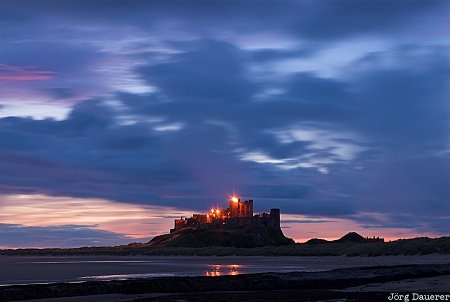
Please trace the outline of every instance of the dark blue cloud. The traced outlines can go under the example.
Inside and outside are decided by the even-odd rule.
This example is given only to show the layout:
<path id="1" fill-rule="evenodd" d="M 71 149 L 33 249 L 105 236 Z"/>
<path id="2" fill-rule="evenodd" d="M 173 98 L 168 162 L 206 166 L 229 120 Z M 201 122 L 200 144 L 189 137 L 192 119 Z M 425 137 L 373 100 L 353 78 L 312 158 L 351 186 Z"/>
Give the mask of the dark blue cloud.
<path id="1" fill-rule="evenodd" d="M 318 1 L 308 7 L 308 14 L 304 14 L 303 18 L 298 18 L 294 29 L 312 39 L 344 37 L 375 34 L 382 32 L 401 35 L 401 29 L 407 27 L 414 26 L 418 23 L 423 23 L 427 16 L 436 14 L 437 18 L 443 21 L 448 15 L 441 10 L 448 9 L 448 4 L 443 1 L 413 1 L 409 2 L 371 1 L 365 1 L 352 0 L 344 2 L 326 1 Z"/>
<path id="2" fill-rule="evenodd" d="M 176 20 L 179 26 L 187 27 L 203 34 L 211 32 L 211 28 L 215 29 L 223 27 L 242 32 L 253 32 L 257 30 L 287 30 L 295 34 L 311 39 L 332 39 L 364 34 L 375 34 L 381 32 L 399 34 L 400 30 L 420 23 L 428 25 L 423 21 L 430 20 L 430 16 L 442 22 L 446 20 L 448 9 L 448 2 L 439 0 L 427 1 L 392 2 L 386 1 L 347 1 L 343 2 L 327 1 L 270 1 L 258 2 L 236 1 L 232 2 L 226 1 L 197 1 L 186 3 L 182 5 L 176 1 L 135 1 L 126 8 L 128 13 L 124 14 L 122 1 L 109 0 L 107 4 L 103 1 L 92 1 L 86 2 L 81 5 L 68 1 L 34 1 L 30 3 L 26 1 L 3 1 L 4 15 L 13 17 L 5 18 L 5 22 L 24 16 L 34 18 L 41 21 L 50 16 L 56 20 L 76 21 L 87 22 L 91 24 L 109 24 L 114 21 L 118 25 L 130 25 L 146 28 L 156 26 L 161 19 Z M 441 26 L 446 23 L 434 25 Z"/>
<path id="3" fill-rule="evenodd" d="M 432 119 L 443 112 L 442 94 L 445 87 L 442 78 L 445 74 L 431 72 L 418 76 L 404 71 L 389 72 L 382 76 L 377 73 L 359 81 L 360 93 L 351 92 L 352 86 L 348 83 L 322 79 L 302 73 L 288 81 L 286 94 L 278 99 L 263 102 L 241 99 L 237 105 L 221 98 L 223 90 L 212 90 L 205 94 L 193 92 L 193 101 L 187 103 L 182 94 L 174 94 L 169 102 L 163 99 L 172 92 L 170 82 L 176 83 L 180 78 L 166 78 L 157 95 L 143 95 L 119 94 L 119 98 L 128 109 L 127 114 L 134 114 L 142 117 L 163 116 L 170 122 L 181 121 L 187 125 L 179 131 L 166 134 L 158 133 L 143 121 L 129 126 L 117 124 L 117 112 L 100 100 L 87 101 L 76 106 L 65 121 L 3 118 L 4 148 L 30 153 L 27 162 L 33 162 L 33 172 L 20 161 L 27 178 L 37 179 L 37 175 L 54 175 L 50 179 L 70 174 L 71 184 L 62 188 L 56 185 L 61 181 L 54 179 L 47 184 L 46 193 L 102 197 L 137 202 L 151 199 L 155 203 L 185 203 L 187 199 L 159 201 L 161 187 L 196 196 L 220 195 L 233 186 L 261 199 L 275 197 L 265 186 L 273 179 L 281 179 L 275 191 L 278 197 L 291 198 L 291 203 L 282 206 L 285 210 L 296 213 L 345 214 L 354 212 L 356 208 L 376 210 L 379 197 L 390 204 L 390 197 L 374 194 L 371 202 L 359 203 L 359 194 L 349 203 L 315 200 L 307 207 L 297 202 L 307 195 L 295 193 L 295 186 L 307 187 L 310 192 L 317 184 L 312 176 L 300 171 L 286 173 L 281 170 L 268 169 L 260 164 L 243 163 L 236 158 L 236 148 L 257 149 L 275 157 L 286 157 L 308 152 L 312 142 L 306 140 L 287 144 L 280 143 L 268 130 L 287 126 L 299 122 L 324 122 L 342 127 L 355 128 L 374 141 L 369 146 L 375 146 L 379 155 L 386 152 L 400 152 L 405 145 L 417 146 L 435 143 L 443 147 L 445 143 L 445 113 L 441 122 Z M 197 61 L 184 54 L 181 70 L 195 70 Z M 296 186 L 286 174 L 308 176 Z M 430 180 L 429 194 L 442 185 Z M 199 78 L 190 75 L 192 81 L 202 83 L 207 75 L 200 74 Z M 259 190 L 250 190 L 243 184 L 257 182 Z M 424 103 L 420 97 L 426 93 L 429 100 L 433 103 Z M 220 120 L 226 124 L 208 124 L 208 120 Z M 425 125 L 417 123 L 423 118 L 431 121 Z M 121 183 L 114 193 L 104 193 Z M 318 156 L 330 155 L 325 150 L 318 152 Z M 367 186 L 372 186 L 377 180 L 367 180 Z M 431 113 L 423 110 L 421 106 L 429 106 Z M 191 206 L 200 208 L 204 201 L 197 199 L 200 204 Z M 368 165 L 362 157 L 358 165 Z M 35 166 L 42 166 L 46 169 L 39 172 Z M 413 167 L 417 160 L 402 168 Z M 45 179 L 38 182 L 41 191 Z M 206 68 L 202 73 L 217 72 Z M 412 156 L 424 150 L 413 150 Z M 127 187 L 125 179 L 134 183 Z M 92 183 L 87 188 L 84 183 L 88 180 Z M 394 149 L 393 142 L 402 143 Z M 411 83 L 421 83 L 411 89 Z M 428 90 L 428 84 L 438 88 Z M 438 179 L 448 179 L 444 173 Z M 250 82 L 249 86 L 256 92 L 256 88 Z M 172 72 L 176 75 L 177 71 L 174 64 Z M 362 173 L 352 172 L 357 178 Z M 16 173 L 21 170 L 12 166 Z M 428 182 L 424 181 L 422 187 L 426 187 Z M 233 78 L 233 69 L 228 76 Z M 213 85 L 221 85 L 220 80 Z M 193 185 L 197 189 L 187 189 Z M 356 181 L 349 177 L 348 182 Z M 411 113 L 403 115 L 405 110 Z M 421 136 L 420 131 L 427 131 Z M 7 167 L 12 165 L 10 159 Z M 404 184 L 412 185 L 413 181 Z"/>
<path id="4" fill-rule="evenodd" d="M 197 100 L 208 100 L 210 103 L 218 100 L 224 100 L 228 102 L 235 102 L 250 97 L 250 94 L 254 89 L 251 82 L 245 76 L 245 71 L 243 63 L 245 62 L 244 54 L 235 47 L 227 43 L 222 43 L 214 41 L 201 41 L 199 42 L 182 44 L 187 51 L 175 56 L 170 62 L 142 67 L 138 70 L 144 80 L 162 90 L 170 100 L 182 100 L 195 102 Z"/>

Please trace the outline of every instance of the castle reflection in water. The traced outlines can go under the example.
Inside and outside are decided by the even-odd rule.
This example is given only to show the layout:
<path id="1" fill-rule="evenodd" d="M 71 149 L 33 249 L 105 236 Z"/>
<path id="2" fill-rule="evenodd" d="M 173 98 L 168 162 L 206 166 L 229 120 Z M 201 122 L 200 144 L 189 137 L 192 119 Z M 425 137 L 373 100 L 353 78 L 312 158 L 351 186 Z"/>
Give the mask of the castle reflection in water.
<path id="1" fill-rule="evenodd" d="M 214 265 L 208 265 L 208 267 L 205 273 L 206 276 L 213 276 L 232 275 L 236 275 L 240 274 L 241 265 L 234 264 L 230 265 L 226 265 L 216 264 Z"/>

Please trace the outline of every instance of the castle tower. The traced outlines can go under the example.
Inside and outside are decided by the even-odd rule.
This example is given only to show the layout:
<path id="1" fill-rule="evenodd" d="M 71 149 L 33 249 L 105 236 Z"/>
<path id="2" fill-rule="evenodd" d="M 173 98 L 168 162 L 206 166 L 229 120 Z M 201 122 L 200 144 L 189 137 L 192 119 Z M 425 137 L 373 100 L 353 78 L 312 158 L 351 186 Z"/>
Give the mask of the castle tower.
<path id="1" fill-rule="evenodd" d="M 252 217 L 253 215 L 253 200 L 249 200 L 244 202 L 244 217 Z"/>
<path id="2" fill-rule="evenodd" d="M 280 228 L 280 209 L 270 209 L 270 214 L 271 222 L 273 223 L 273 227 L 276 228 Z"/>
<path id="3" fill-rule="evenodd" d="M 253 215 L 253 200 L 243 201 L 242 201 L 238 198 L 234 196 L 229 199 L 230 218 L 241 217 L 252 217 Z"/>
<path id="4" fill-rule="evenodd" d="M 234 196 L 232 196 L 229 200 L 230 218 L 239 217 L 240 201 L 240 199 Z"/>

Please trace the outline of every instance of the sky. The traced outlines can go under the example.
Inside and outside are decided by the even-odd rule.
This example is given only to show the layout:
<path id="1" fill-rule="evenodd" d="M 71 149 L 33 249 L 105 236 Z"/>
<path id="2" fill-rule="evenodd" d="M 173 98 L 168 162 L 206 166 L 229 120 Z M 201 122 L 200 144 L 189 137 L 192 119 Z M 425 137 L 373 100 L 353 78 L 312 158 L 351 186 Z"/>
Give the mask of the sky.
<path id="1" fill-rule="evenodd" d="M 80 1 L 0 0 L 0 248 L 97 246 L 144 242 L 172 227 L 174 218 L 205 212 L 213 205 L 226 206 L 227 196 L 236 191 L 243 199 L 253 199 L 257 213 L 280 207 L 284 234 L 300 242 L 313 238 L 335 239 L 353 230 L 365 236 L 379 236 L 389 239 L 450 235 L 450 127 L 449 86 L 450 74 L 449 39 L 450 1 L 408 1 L 144 1 L 86 0 Z"/>

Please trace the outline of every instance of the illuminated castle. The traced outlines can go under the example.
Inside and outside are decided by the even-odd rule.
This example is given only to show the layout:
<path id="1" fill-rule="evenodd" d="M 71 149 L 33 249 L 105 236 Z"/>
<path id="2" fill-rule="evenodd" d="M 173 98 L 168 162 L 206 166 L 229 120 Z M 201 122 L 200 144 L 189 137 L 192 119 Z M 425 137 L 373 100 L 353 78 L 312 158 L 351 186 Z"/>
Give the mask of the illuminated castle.
<path id="1" fill-rule="evenodd" d="M 241 201 L 238 197 L 234 195 L 229 198 L 229 206 L 227 209 L 211 208 L 210 212 L 206 214 L 195 214 L 190 218 L 181 217 L 180 219 L 175 219 L 175 223 L 174 228 L 170 230 L 171 233 L 183 229 L 188 228 L 208 230 L 221 229 L 230 230 L 252 225 L 266 227 L 272 229 L 280 229 L 280 209 L 271 209 L 269 213 L 253 214 L 253 200 Z"/>

